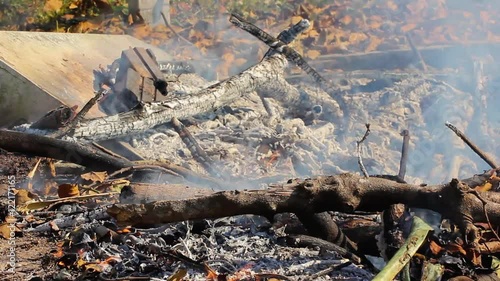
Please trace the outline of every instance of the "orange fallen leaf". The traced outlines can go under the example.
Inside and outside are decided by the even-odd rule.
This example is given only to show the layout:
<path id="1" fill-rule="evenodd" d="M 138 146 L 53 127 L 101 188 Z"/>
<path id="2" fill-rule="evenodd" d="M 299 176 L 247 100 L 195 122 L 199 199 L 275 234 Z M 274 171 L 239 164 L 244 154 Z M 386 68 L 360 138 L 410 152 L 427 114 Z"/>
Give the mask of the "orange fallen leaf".
<path id="1" fill-rule="evenodd" d="M 20 189 L 16 191 L 15 192 L 15 202 L 16 206 L 22 206 L 26 204 L 28 202 L 34 200 L 38 198 L 38 196 L 25 189 Z"/>
<path id="2" fill-rule="evenodd" d="M 410 24 L 407 24 L 401 27 L 401 31 L 405 33 L 412 30 L 416 28 L 417 24 L 413 23 L 408 23 Z"/>
<path id="3" fill-rule="evenodd" d="M 431 251 L 434 255 L 437 255 L 444 249 L 434 241 L 431 240 L 429 244 L 429 247 Z"/>
<path id="4" fill-rule="evenodd" d="M 346 26 L 350 24 L 353 20 L 351 16 L 350 15 L 346 15 L 340 19 L 340 20 L 338 21 Z"/>
<path id="5" fill-rule="evenodd" d="M 378 46 L 384 41 L 381 38 L 373 36 L 373 37 L 370 38 L 370 42 L 367 47 L 366 46 L 365 52 L 372 52 L 376 50 L 377 50 Z"/>
<path id="6" fill-rule="evenodd" d="M 61 9 L 63 5 L 63 1 L 61 0 L 46 0 L 43 9 L 44 12 L 57 12 Z"/>
<path id="7" fill-rule="evenodd" d="M 315 50 L 308 50 L 306 54 L 307 57 L 314 60 L 314 59 L 318 58 L 321 54 L 319 51 Z"/>
<path id="8" fill-rule="evenodd" d="M 59 198 L 73 197 L 81 195 L 79 190 L 78 185 L 74 184 L 60 184 L 58 190 L 58 194 Z"/>
<path id="9" fill-rule="evenodd" d="M 81 175 L 81 177 L 82 179 L 94 182 L 98 182 L 102 183 L 107 177 L 107 173 L 106 171 L 100 172 L 93 172 L 93 171 Z"/>

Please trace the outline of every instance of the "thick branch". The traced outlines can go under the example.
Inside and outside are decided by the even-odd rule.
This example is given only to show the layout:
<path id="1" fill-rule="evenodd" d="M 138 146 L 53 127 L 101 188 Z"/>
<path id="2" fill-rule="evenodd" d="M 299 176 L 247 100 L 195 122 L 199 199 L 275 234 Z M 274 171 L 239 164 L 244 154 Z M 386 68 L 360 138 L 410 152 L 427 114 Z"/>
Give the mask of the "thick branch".
<path id="1" fill-rule="evenodd" d="M 281 56 L 273 56 L 264 60 L 260 63 L 228 79 L 207 88 L 193 95 L 183 96 L 167 101 L 149 103 L 145 103 L 141 106 L 131 111 L 101 118 L 82 120 L 74 129 L 72 137 L 82 140 L 93 141 L 115 138 L 141 132 L 158 125 L 169 122 L 174 117 L 180 119 L 198 114 L 215 110 L 234 101 L 255 90 L 258 85 L 268 83 L 277 79 L 282 76 L 287 63 L 286 59 Z"/>
<path id="2" fill-rule="evenodd" d="M 393 204 L 400 203 L 406 204 L 410 207 L 423 208 L 433 210 L 458 221 L 462 219 L 464 213 L 471 216 L 475 221 L 485 221 L 482 203 L 472 194 L 461 194 L 453 184 L 429 186 L 424 187 L 415 185 L 400 183 L 381 178 L 365 178 L 352 174 L 343 174 L 335 176 L 320 177 L 290 183 L 266 190 L 240 191 L 232 191 L 220 192 L 200 198 L 176 201 L 161 201 L 147 204 L 127 205 L 115 205 L 109 209 L 109 213 L 122 223 L 133 224 L 154 224 L 193 219 L 214 218 L 245 214 L 255 214 L 269 217 L 282 212 L 305 213 L 331 211 L 351 212 L 356 211 L 381 211 Z M 489 202 L 486 206 L 491 222 L 495 224 L 500 223 L 500 204 L 493 202 Z M 468 178 L 464 183 L 475 182 Z M 486 178 L 487 174 L 479 176 Z"/>
<path id="3" fill-rule="evenodd" d="M 0 130 L 0 148 L 7 150 L 7 151 L 52 158 L 61 160 L 81 165 L 93 170 L 106 170 L 110 171 L 140 165 L 150 165 L 168 169 L 180 175 L 192 183 L 199 184 L 205 184 L 212 188 L 221 189 L 225 187 L 224 183 L 194 172 L 184 167 L 167 162 L 151 161 L 140 161 L 134 162 L 108 154 L 91 146 L 83 145 L 79 143 L 57 139 L 45 136 L 7 130 Z"/>

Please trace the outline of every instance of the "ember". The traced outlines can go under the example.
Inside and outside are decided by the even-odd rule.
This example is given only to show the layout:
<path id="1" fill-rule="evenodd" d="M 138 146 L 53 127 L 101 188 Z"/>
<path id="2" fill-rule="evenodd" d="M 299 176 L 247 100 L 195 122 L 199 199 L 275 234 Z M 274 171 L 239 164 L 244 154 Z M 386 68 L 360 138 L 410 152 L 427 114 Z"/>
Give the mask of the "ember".
<path id="1" fill-rule="evenodd" d="M 69 55 L 36 62 L 27 73 L 18 57 L 9 62 L 11 52 L 0 59 L 0 85 L 12 77 L 50 98 L 42 107 L 59 103 L 59 107 L 43 115 L 39 107 L 25 113 L 33 99 L 8 112 L 4 130 L 0 128 L 0 190 L 6 195 L 0 198 L 0 235 L 9 242 L 1 249 L 13 254 L 0 269 L 14 280 L 344 280 L 428 280 L 497 279 L 500 223 L 498 166 L 496 158 L 486 152 L 496 153 L 499 102 L 493 93 L 497 92 L 498 31 L 492 14 L 500 5 L 489 3 L 469 3 L 470 7 L 440 0 L 399 3 L 391 0 L 343 1 L 317 6 L 286 1 L 279 14 L 242 7 L 211 7 L 195 12 L 200 4 L 128 1 L 129 15 L 103 1 L 74 1 L 62 25 L 70 31 L 89 25 L 93 31 L 124 30 L 162 49 L 143 43 L 114 50 L 115 56 L 92 54 L 93 50 L 82 44 L 81 51 L 88 59 Z M 28 77 L 40 69 L 95 62 L 89 73 L 53 72 L 54 83 Z M 13 107 L 17 102 L 0 88 L 2 108 Z M 44 9 L 64 10 L 65 2 L 48 0 Z M 103 22 L 93 27 L 88 14 L 101 13 Z M 64 76 L 76 81 L 70 94 L 59 94 L 69 86 Z M 27 92 L 24 87 L 10 82 L 8 91 Z M 187 11 L 208 19 L 194 19 Z M 14 32 L 4 38 L 17 38 Z"/>

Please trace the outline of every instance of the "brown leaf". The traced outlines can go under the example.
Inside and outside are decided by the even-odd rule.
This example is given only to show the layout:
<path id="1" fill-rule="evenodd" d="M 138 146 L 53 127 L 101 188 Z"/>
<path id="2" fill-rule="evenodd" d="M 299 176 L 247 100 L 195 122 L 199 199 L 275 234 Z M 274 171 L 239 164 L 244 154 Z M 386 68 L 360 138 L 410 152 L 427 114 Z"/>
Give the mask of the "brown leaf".
<path id="1" fill-rule="evenodd" d="M 43 10 L 45 12 L 57 12 L 61 9 L 63 5 L 63 1 L 61 0 L 46 0 Z"/>
<path id="2" fill-rule="evenodd" d="M 114 12 L 112 7 L 107 1 L 103 0 L 93 0 L 94 3 L 97 8 L 101 14 L 110 14 Z"/>
<path id="3" fill-rule="evenodd" d="M 58 194 L 59 198 L 62 198 L 79 196 L 80 194 L 79 190 L 78 185 L 74 184 L 60 184 L 58 190 Z"/>
<path id="4" fill-rule="evenodd" d="M 102 183 L 107 177 L 107 173 L 106 171 L 100 172 L 93 172 L 93 171 L 81 175 L 81 177 L 82 179 L 94 182 L 98 182 Z"/>
<path id="5" fill-rule="evenodd" d="M 405 33 L 414 29 L 417 27 L 417 24 L 413 23 L 408 23 L 410 24 L 407 24 L 401 27 L 401 31 Z"/>
<path id="6" fill-rule="evenodd" d="M 465 256 L 466 255 L 466 251 L 465 250 L 461 245 L 454 243 L 447 243 L 449 244 L 445 245 L 445 249 L 451 253 L 460 253 Z"/>
<path id="7" fill-rule="evenodd" d="M 377 50 L 378 46 L 384 41 L 382 39 L 378 37 L 372 36 L 370 39 L 370 43 L 368 45 L 365 50 L 365 52 L 373 52 L 373 51 Z"/>
<path id="8" fill-rule="evenodd" d="M 444 249 L 434 241 L 431 240 L 429 246 L 429 247 L 431 251 L 434 255 L 437 255 Z"/>
<path id="9" fill-rule="evenodd" d="M 11 235 L 15 235 L 15 232 L 19 232 L 21 231 L 18 227 L 11 223 L 7 222 L 0 224 L 0 236 L 4 238 L 5 239 L 9 239 L 13 236 Z"/>
<path id="10" fill-rule="evenodd" d="M 306 54 L 307 57 L 314 60 L 314 59 L 318 58 L 321 54 L 319 51 L 315 50 L 308 50 Z"/>
<path id="11" fill-rule="evenodd" d="M 20 189 L 19 191 L 18 189 L 15 195 L 15 202 L 16 206 L 22 206 L 26 204 L 28 202 L 34 200 L 38 198 L 38 196 L 25 189 Z"/>
<path id="12" fill-rule="evenodd" d="M 350 24 L 353 20 L 351 16 L 350 15 L 346 15 L 340 19 L 339 22 L 340 22 L 346 26 Z"/>
<path id="13" fill-rule="evenodd" d="M 187 274 L 187 270 L 182 268 L 180 269 L 179 269 L 166 280 L 169 281 L 180 281 L 184 280 L 184 278 Z"/>

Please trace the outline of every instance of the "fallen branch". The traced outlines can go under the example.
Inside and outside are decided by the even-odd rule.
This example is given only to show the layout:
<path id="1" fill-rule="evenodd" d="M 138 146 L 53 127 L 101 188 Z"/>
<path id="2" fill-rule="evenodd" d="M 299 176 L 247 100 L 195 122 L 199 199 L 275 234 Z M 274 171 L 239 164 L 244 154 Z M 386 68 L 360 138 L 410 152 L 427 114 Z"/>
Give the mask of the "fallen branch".
<path id="1" fill-rule="evenodd" d="M 315 237 L 304 235 L 289 235 L 287 243 L 299 247 L 318 247 L 323 250 L 329 250 L 333 251 L 355 263 L 359 265 L 362 261 L 361 258 L 345 249 L 331 242 L 326 241 Z"/>
<path id="2" fill-rule="evenodd" d="M 109 90 L 107 89 L 102 89 L 92 98 L 86 103 L 84 107 L 80 110 L 76 116 L 72 119 L 63 127 L 51 134 L 49 134 L 49 137 L 57 138 L 61 137 L 65 135 L 73 129 L 78 123 L 82 121 L 85 115 L 101 98 L 107 94 Z"/>
<path id="3" fill-rule="evenodd" d="M 447 122 L 444 124 L 451 130 L 467 144 L 476 154 L 488 164 L 491 168 L 496 169 L 498 166 L 492 158 L 491 158 L 484 152 L 471 141 L 466 135 L 453 125 L 451 123 Z"/>
<path id="4" fill-rule="evenodd" d="M 344 102 L 342 99 L 341 92 L 333 91 L 333 86 L 305 61 L 299 53 L 280 40 L 272 36 L 256 26 L 246 21 L 240 16 L 236 14 L 232 14 L 229 21 L 236 26 L 248 32 L 266 44 L 275 51 L 282 54 L 290 61 L 294 63 L 312 77 L 319 86 L 328 93 L 334 100 L 338 102 L 342 109 L 344 109 Z"/>
<path id="5" fill-rule="evenodd" d="M 387 209 L 390 205 L 400 203 L 405 204 L 409 207 L 429 209 L 440 213 L 445 217 L 450 218 L 460 226 L 464 226 L 464 218 L 468 217 L 478 222 L 486 221 L 483 204 L 475 195 L 463 192 L 464 186 L 469 186 L 473 188 L 491 176 L 490 172 L 460 181 L 454 180 L 445 185 L 423 186 L 395 182 L 387 179 L 374 177 L 366 178 L 352 174 L 345 174 L 321 177 L 297 181 L 290 181 L 286 184 L 274 187 L 268 190 L 234 191 L 217 192 L 206 197 L 175 201 L 160 201 L 148 204 L 114 205 L 107 211 L 122 224 L 154 224 L 196 219 L 216 218 L 244 214 L 255 214 L 271 218 L 277 213 L 290 212 L 298 214 L 317 213 L 327 211 L 336 211 L 350 213 L 357 211 L 381 211 Z M 488 202 L 485 207 L 490 220 L 494 224 L 500 224 L 500 196 L 480 192 L 482 198 Z"/>
<path id="6" fill-rule="evenodd" d="M 216 189 L 224 189 L 225 184 L 209 177 L 194 172 L 181 166 L 164 161 L 131 161 L 105 153 L 91 146 L 87 146 L 79 143 L 52 138 L 45 136 L 7 130 L 0 130 L 0 148 L 9 151 L 61 160 L 81 165 L 94 170 L 99 170 L 114 171 L 119 169 L 143 165 L 148 165 L 157 166 L 159 170 L 166 169 L 180 175 L 190 182 L 196 184 L 204 184 Z"/>
<path id="7" fill-rule="evenodd" d="M 172 126 L 179 135 L 181 139 L 189 150 L 194 159 L 198 161 L 210 175 L 220 178 L 222 177 L 219 172 L 215 168 L 215 164 L 205 151 L 203 150 L 194 137 L 187 129 L 178 119 L 174 117 L 171 121 Z"/>
<path id="8" fill-rule="evenodd" d="M 399 167 L 398 178 L 403 182 L 406 174 L 407 163 L 408 159 L 408 153 L 410 136 L 409 132 L 410 131 L 405 129 L 401 132 L 401 136 L 403 136 L 403 142 L 401 152 L 400 166 Z"/>
<path id="9" fill-rule="evenodd" d="M 301 19 L 299 22 L 292 26 L 288 29 L 283 31 L 278 35 L 277 39 L 281 41 L 286 44 L 289 44 L 294 40 L 303 32 L 310 27 L 310 22 L 306 19 Z M 270 56 L 274 55 L 276 52 L 272 48 L 268 50 L 264 56 L 264 58 Z"/>
<path id="10" fill-rule="evenodd" d="M 360 140 L 356 142 L 357 148 L 357 152 L 358 164 L 360 169 L 365 177 L 368 178 L 369 176 L 369 175 L 362 161 L 361 150 L 361 145 L 366 139 L 370 133 L 370 124 L 365 124 L 366 130 L 363 136 Z"/>
<path id="11" fill-rule="evenodd" d="M 429 71 L 428 70 L 427 66 L 420 52 L 416 47 L 414 44 L 410 34 L 408 33 L 405 34 L 408 44 L 409 44 L 411 48 L 415 58 L 418 62 L 421 69 L 425 72 Z"/>
<path id="12" fill-rule="evenodd" d="M 164 123 L 170 122 L 173 117 L 180 119 L 198 114 L 215 110 L 236 100 L 255 90 L 259 85 L 271 82 L 278 79 L 283 76 L 284 69 L 287 65 L 286 59 L 282 56 L 273 56 L 264 60 L 260 63 L 228 79 L 211 86 L 195 94 L 183 96 L 166 101 L 145 103 L 133 110 L 115 115 L 87 120 L 83 120 L 78 123 L 70 137 L 83 141 L 93 141 L 109 139 L 128 135 L 144 131 L 148 129 Z"/>

